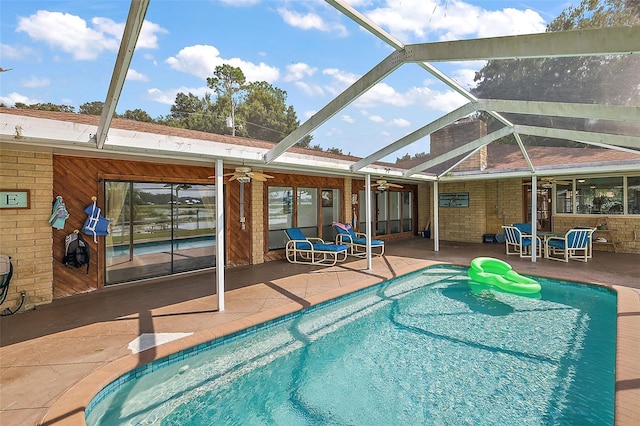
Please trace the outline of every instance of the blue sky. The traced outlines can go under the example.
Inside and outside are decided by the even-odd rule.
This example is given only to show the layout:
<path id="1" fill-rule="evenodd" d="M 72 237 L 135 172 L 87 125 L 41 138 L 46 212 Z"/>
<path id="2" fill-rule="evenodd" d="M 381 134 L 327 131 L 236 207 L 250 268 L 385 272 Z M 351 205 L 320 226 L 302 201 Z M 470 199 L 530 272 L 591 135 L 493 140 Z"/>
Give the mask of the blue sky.
<path id="1" fill-rule="evenodd" d="M 155 118 L 169 113 L 177 92 L 193 93 L 199 96 L 212 91 L 206 87 L 206 77 L 211 76 L 216 66 L 225 63 L 240 67 L 250 81 L 265 81 L 286 91 L 288 105 L 293 105 L 302 123 L 392 52 L 391 48 L 355 24 L 322 0 L 218 0 L 204 1 L 152 0 L 116 112 L 140 108 Z M 48 102 L 78 107 L 85 102 L 104 101 L 130 4 L 122 0 L 62 1 L 1 0 L 0 9 L 0 67 L 11 71 L 0 73 L 0 102 L 6 104 Z M 345 154 L 365 156 L 426 124 L 462 104 L 462 98 L 415 64 L 408 64 L 398 70 L 313 132 L 313 144 L 341 148 Z M 350 4 L 404 44 L 540 32 L 572 2 L 534 0 L 522 2 L 472 0 L 352 0 Z M 437 63 L 438 68 L 467 88 L 473 87 L 473 73 L 482 67 L 483 62 Z M 429 151 L 427 139 L 406 148 L 392 157 Z"/>

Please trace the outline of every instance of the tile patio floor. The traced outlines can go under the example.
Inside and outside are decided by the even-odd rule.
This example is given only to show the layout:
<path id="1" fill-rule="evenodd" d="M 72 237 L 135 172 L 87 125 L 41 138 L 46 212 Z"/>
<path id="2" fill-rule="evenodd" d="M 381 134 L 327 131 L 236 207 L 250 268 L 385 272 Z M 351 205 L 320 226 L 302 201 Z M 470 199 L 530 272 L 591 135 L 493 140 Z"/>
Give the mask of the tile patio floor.
<path id="1" fill-rule="evenodd" d="M 366 270 L 366 259 L 353 260 L 328 268 L 292 265 L 283 260 L 254 266 L 226 270 L 226 304 L 224 312 L 218 312 L 213 271 L 169 278 L 157 281 L 119 286 L 98 292 L 66 298 L 36 309 L 0 319 L 0 425 L 84 425 L 84 408 L 96 392 L 125 371 L 177 351 L 349 292 L 437 263 L 467 264 L 475 256 L 491 256 L 506 260 L 521 273 L 612 286 L 618 291 L 618 327 L 616 381 L 616 425 L 640 425 L 640 255 L 597 252 L 588 263 L 572 261 L 568 264 L 542 259 L 534 263 L 527 259 L 504 255 L 504 245 L 441 242 L 440 252 L 432 252 L 432 240 L 415 237 L 407 240 L 387 242 L 385 257 L 373 259 L 373 270 Z M 187 337 L 134 354 L 128 348 L 129 343 L 143 333 L 179 333 L 194 333 Z"/>

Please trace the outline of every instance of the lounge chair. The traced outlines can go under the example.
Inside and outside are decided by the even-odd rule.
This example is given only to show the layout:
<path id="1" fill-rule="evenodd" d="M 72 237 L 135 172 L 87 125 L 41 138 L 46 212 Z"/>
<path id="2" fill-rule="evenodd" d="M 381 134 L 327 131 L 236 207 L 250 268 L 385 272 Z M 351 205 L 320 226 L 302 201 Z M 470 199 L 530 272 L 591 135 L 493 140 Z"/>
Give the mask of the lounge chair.
<path id="1" fill-rule="evenodd" d="M 320 238 L 306 237 L 299 228 L 290 228 L 283 230 L 288 239 L 286 245 L 286 254 L 287 260 L 291 263 L 324 265 L 333 266 L 339 261 L 346 260 L 349 247 L 345 245 L 327 243 Z"/>
<path id="2" fill-rule="evenodd" d="M 557 260 L 567 262 L 571 259 L 587 262 L 591 255 L 592 241 L 592 235 L 595 229 L 589 228 L 572 228 L 567 231 L 564 237 L 548 237 L 545 243 L 545 257 L 552 260 Z"/>
<path id="3" fill-rule="evenodd" d="M 518 228 L 514 226 L 502 226 L 504 232 L 506 251 L 506 255 L 519 255 L 519 257 L 531 257 L 532 236 L 524 233 Z M 536 235 L 536 243 L 538 256 L 542 257 L 543 244 L 541 239 Z"/>
<path id="4" fill-rule="evenodd" d="M 336 244 L 343 244 L 349 246 L 349 254 L 358 257 L 365 257 L 367 253 L 366 252 L 367 239 L 366 234 L 355 232 L 351 226 L 347 224 L 343 224 L 335 221 L 332 225 L 333 225 L 337 233 L 336 238 Z M 371 241 L 372 255 L 381 256 L 384 254 L 384 241 L 372 239 Z"/>

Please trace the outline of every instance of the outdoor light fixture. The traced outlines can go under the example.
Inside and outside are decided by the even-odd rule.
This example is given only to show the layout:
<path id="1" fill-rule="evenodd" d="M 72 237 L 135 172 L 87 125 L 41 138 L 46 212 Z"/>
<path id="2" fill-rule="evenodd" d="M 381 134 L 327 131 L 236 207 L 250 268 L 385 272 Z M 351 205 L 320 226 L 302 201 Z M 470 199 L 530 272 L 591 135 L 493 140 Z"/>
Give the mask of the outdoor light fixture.
<path id="1" fill-rule="evenodd" d="M 578 179 L 577 182 L 580 183 L 584 183 L 585 181 L 585 179 Z"/>

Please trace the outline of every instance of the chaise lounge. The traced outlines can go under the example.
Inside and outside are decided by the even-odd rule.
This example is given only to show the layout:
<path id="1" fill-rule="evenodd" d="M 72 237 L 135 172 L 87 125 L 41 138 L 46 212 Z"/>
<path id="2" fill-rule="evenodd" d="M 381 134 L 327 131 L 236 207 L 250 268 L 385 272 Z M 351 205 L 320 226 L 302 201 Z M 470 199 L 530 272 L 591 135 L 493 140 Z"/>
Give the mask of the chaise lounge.
<path id="1" fill-rule="evenodd" d="M 336 244 L 343 244 L 349 246 L 349 254 L 358 257 L 366 257 L 366 249 L 367 239 L 366 234 L 355 232 L 351 226 L 347 224 L 343 224 L 338 222 L 334 222 L 333 226 L 337 233 L 336 238 Z M 371 240 L 372 255 L 381 256 L 384 254 L 384 240 Z"/>
<path id="2" fill-rule="evenodd" d="M 288 239 L 286 246 L 286 255 L 287 259 L 290 263 L 307 264 L 334 266 L 338 262 L 346 260 L 349 247 L 347 245 L 326 243 L 325 241 L 319 238 L 310 237 L 306 237 L 299 228 L 287 228 L 284 231 Z"/>

